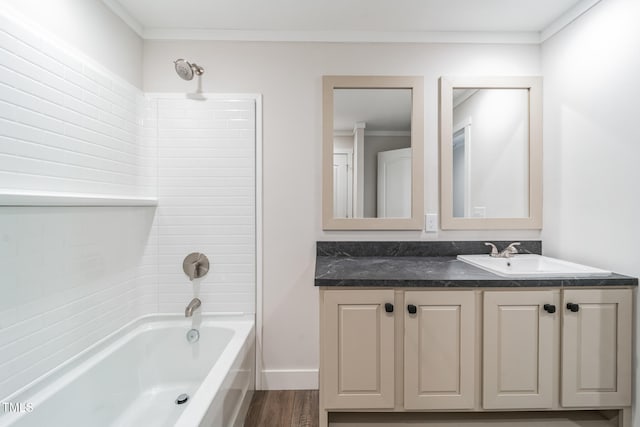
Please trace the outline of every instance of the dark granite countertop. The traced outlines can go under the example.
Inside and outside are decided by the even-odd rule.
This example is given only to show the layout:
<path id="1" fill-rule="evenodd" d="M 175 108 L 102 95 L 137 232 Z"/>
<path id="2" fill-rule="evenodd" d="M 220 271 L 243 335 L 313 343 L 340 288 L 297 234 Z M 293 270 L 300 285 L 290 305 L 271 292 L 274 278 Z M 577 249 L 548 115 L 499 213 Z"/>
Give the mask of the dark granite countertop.
<path id="1" fill-rule="evenodd" d="M 409 242 L 343 242 L 318 242 L 315 281 L 315 286 L 386 287 L 446 287 L 450 288 L 465 287 L 576 287 L 638 286 L 637 278 L 616 274 L 603 277 L 559 277 L 531 278 L 503 277 L 465 263 L 456 259 L 455 247 L 463 253 L 487 253 L 482 242 L 448 242 L 454 245 L 446 245 L 447 242 L 438 242 L 438 249 L 445 249 L 446 256 L 433 255 L 433 248 L 428 249 L 428 242 L 418 242 L 418 249 Z M 539 242 L 523 242 L 524 252 L 540 253 L 541 247 Z M 505 242 L 497 242 L 500 248 L 506 246 Z M 526 247 L 535 249 L 530 251 Z"/>

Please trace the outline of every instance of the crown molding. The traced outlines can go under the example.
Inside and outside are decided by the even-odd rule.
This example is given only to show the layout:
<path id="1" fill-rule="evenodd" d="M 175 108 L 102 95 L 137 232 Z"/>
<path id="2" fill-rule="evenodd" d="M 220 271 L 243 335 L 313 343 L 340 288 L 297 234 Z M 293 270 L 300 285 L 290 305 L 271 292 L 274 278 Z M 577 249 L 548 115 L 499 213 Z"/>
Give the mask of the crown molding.
<path id="1" fill-rule="evenodd" d="M 383 130 L 377 131 L 366 131 L 365 129 L 365 136 L 370 136 L 393 137 L 410 137 L 411 135 L 411 131 L 387 131 Z"/>
<path id="2" fill-rule="evenodd" d="M 135 32 L 142 38 L 144 39 L 144 26 L 135 18 L 116 0 L 102 0 L 103 3 Z"/>
<path id="3" fill-rule="evenodd" d="M 602 0 L 582 0 L 568 10 L 540 32 L 540 43 L 542 43 L 565 28 L 600 2 Z"/>
<path id="4" fill-rule="evenodd" d="M 279 42 L 321 42 L 344 43 L 462 43 L 485 44 L 538 44 L 540 40 L 540 33 L 536 32 L 444 32 L 440 31 L 430 32 L 399 32 L 363 31 L 270 31 L 194 29 L 178 29 L 146 28 L 143 33 L 144 38 L 150 40 L 196 40 L 219 41 L 256 41 Z"/>

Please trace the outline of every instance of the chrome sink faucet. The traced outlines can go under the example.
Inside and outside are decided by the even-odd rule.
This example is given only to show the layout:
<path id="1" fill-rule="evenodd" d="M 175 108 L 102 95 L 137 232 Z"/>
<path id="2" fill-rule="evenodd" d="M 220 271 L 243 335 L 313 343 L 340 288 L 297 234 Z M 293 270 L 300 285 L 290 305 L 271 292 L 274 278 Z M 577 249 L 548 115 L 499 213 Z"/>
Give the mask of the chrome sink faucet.
<path id="1" fill-rule="evenodd" d="M 201 305 L 201 300 L 198 298 L 193 298 L 189 304 L 187 306 L 185 310 L 185 317 L 191 317 L 193 316 L 193 312 L 198 309 Z"/>
<path id="2" fill-rule="evenodd" d="M 514 242 L 509 245 L 502 251 L 498 252 L 497 248 L 494 244 L 489 242 L 485 242 L 485 245 L 491 247 L 490 257 L 509 258 L 518 253 L 516 246 L 520 245 L 520 242 Z"/>

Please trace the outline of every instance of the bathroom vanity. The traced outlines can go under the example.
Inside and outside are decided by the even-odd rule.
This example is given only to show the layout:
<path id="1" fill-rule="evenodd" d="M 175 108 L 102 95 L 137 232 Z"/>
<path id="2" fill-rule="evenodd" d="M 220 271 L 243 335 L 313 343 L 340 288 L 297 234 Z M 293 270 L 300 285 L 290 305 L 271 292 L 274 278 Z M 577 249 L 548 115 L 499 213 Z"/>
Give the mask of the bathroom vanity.
<path id="1" fill-rule="evenodd" d="M 492 425 L 500 421 L 513 425 L 548 425 L 631 426 L 632 344 L 633 300 L 637 279 L 613 273 L 605 276 L 557 277 L 503 277 L 457 260 L 456 255 L 488 253 L 483 242 L 318 242 L 315 284 L 320 290 L 320 426 L 382 425 L 389 426 Z M 540 241 L 521 242 L 520 252 L 541 254 Z M 504 248 L 509 242 L 497 242 Z"/>

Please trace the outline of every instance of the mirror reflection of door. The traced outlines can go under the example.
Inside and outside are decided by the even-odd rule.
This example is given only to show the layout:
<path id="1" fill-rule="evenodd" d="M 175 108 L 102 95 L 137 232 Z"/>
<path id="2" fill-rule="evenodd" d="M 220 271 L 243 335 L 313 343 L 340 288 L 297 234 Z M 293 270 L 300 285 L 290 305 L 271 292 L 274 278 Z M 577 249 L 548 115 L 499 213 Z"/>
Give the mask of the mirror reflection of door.
<path id="1" fill-rule="evenodd" d="M 453 134 L 453 217 L 465 217 L 465 195 L 467 191 L 466 180 L 466 170 L 465 166 L 466 148 L 466 143 L 464 135 L 464 129 L 461 129 Z"/>
<path id="2" fill-rule="evenodd" d="M 334 152 L 333 170 L 334 196 L 334 217 L 338 217 L 349 218 L 353 217 L 353 193 L 352 189 L 353 183 L 352 153 L 345 151 L 340 152 Z"/>
<path id="3" fill-rule="evenodd" d="M 382 218 L 401 218 L 411 216 L 411 148 L 400 149 L 378 152 L 377 185 L 377 217 Z"/>
<path id="4" fill-rule="evenodd" d="M 410 218 L 412 214 L 411 205 L 412 184 L 411 167 L 411 130 L 412 90 L 400 88 L 348 88 L 334 90 L 333 122 L 334 168 L 334 218 Z M 393 196 L 389 190 L 383 195 L 385 207 L 381 208 L 378 169 L 378 153 L 406 149 L 403 159 L 406 164 L 405 173 L 396 177 L 395 173 L 386 175 L 386 185 L 393 189 Z M 345 179 L 337 169 L 336 155 L 345 150 L 350 150 L 352 154 L 352 162 L 347 174 L 350 178 L 351 187 L 345 187 L 344 183 L 337 181 Z M 345 194 L 350 194 L 351 208 L 347 206 Z M 399 206 L 390 206 L 396 202 Z M 396 166 L 388 165 L 388 169 Z"/>
<path id="5" fill-rule="evenodd" d="M 471 185 L 470 181 L 471 173 L 471 118 L 466 118 L 463 122 L 454 126 L 453 135 L 453 169 L 452 173 L 453 189 L 453 213 L 454 217 L 467 217 L 471 216 L 470 199 L 470 189 Z"/>

